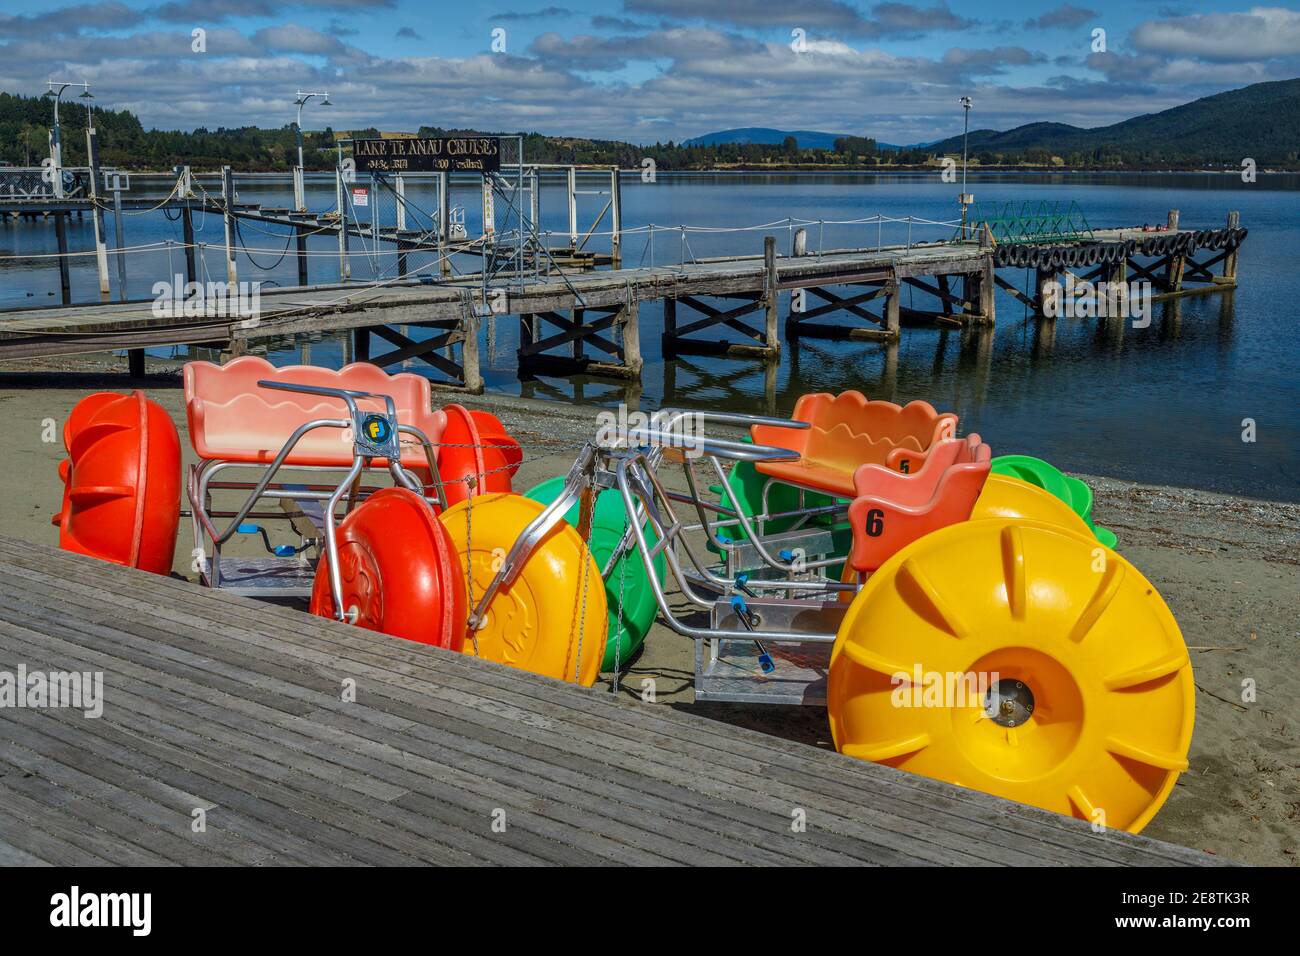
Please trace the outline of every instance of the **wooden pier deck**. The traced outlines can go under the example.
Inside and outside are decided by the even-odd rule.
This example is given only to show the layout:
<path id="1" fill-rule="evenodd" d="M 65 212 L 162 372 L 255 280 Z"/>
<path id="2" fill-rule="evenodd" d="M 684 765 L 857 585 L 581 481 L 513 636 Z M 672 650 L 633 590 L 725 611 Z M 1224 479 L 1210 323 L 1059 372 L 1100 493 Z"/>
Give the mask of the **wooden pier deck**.
<path id="1" fill-rule="evenodd" d="M 103 673 L 103 714 L 93 719 L 72 708 L 0 708 L 0 864 L 300 864 L 1119 865 L 1211 865 L 1221 861 L 1199 852 L 1119 833 L 1096 834 L 1084 823 L 657 705 L 630 702 L 430 648 L 0 536 L 0 672 L 98 671 Z M 355 682 L 355 703 L 342 700 L 347 681 Z M 800 811 L 807 816 L 803 833 L 791 828 Z"/>
<path id="2" fill-rule="evenodd" d="M 689 261 L 676 265 L 559 272 L 552 268 L 535 276 L 499 279 L 485 294 L 480 280 L 429 276 L 370 283 L 323 284 L 261 290 L 258 315 L 158 316 L 152 301 L 72 305 L 0 312 L 0 359 L 132 349 L 134 372 L 143 373 L 143 347 L 215 342 L 237 354 L 252 340 L 308 333 L 352 332 L 356 358 L 385 366 L 420 358 L 443 374 L 445 384 L 480 392 L 479 331 L 486 317 L 520 317 L 519 368 L 638 378 L 643 365 L 638 312 L 643 301 L 664 302 L 663 354 L 718 353 L 774 359 L 782 350 L 779 309 L 783 292 L 793 295 L 783 324 L 785 337 L 835 337 L 896 342 L 903 323 L 934 323 L 950 326 L 995 324 L 995 288 L 1001 288 L 1041 313 L 1052 281 L 1067 273 L 1084 282 L 1122 283 L 1135 276 L 1155 286 L 1155 299 L 1235 287 L 1237 248 L 1244 234 L 1232 216 L 1226 229 L 1180 230 L 1173 212 L 1168 227 L 1158 232 L 1130 229 L 1096 230 L 1086 241 L 1013 248 L 972 242 L 940 242 L 809 253 L 798 236 L 790 254 L 777 254 L 774 236 L 765 237 L 763 254 Z M 1033 267 L 1034 283 L 1023 291 L 998 273 L 999 268 Z M 900 304 L 904 287 L 934 303 L 923 309 Z M 1219 255 L 1198 263 L 1191 254 L 1199 243 Z M 371 335 L 393 347 L 380 355 L 371 355 Z M 411 338 L 410 327 L 431 330 L 426 338 Z M 821 321 L 831 315 L 849 319 L 849 326 Z M 1210 271 L 1221 261 L 1223 275 Z"/>

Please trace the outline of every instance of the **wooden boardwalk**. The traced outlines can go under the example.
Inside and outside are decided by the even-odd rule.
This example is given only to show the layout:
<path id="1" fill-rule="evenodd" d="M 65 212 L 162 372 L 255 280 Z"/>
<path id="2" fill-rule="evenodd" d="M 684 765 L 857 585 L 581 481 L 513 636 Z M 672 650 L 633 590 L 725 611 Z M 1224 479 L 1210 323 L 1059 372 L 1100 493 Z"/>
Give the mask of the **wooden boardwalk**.
<path id="1" fill-rule="evenodd" d="M 68 353 L 113 347 L 145 346 L 229 338 L 252 339 L 293 333 L 464 319 L 467 308 L 483 304 L 479 282 L 450 280 L 434 285 L 410 277 L 374 284 L 359 282 L 262 289 L 262 317 L 256 323 L 236 318 L 178 318 L 154 316 L 152 300 L 45 307 L 0 313 L 0 357 Z M 576 305 L 594 308 L 613 306 L 680 295 L 715 295 L 762 290 L 767 272 L 763 255 L 705 260 L 678 266 L 632 267 L 529 279 L 523 290 L 511 290 L 503 314 L 533 314 Z M 958 265 L 975 270 L 986 257 L 977 247 L 939 244 L 879 249 L 850 250 L 800 258 L 777 257 L 783 287 L 871 280 L 897 265 L 910 275 L 932 275 Z"/>
<path id="2" fill-rule="evenodd" d="M 0 864 L 792 864 L 1198 865 L 1219 862 L 1203 853 L 1122 834 L 1097 835 L 1083 823 L 656 705 L 610 700 L 611 696 L 193 586 L 0 536 L 0 672 L 101 671 L 104 690 L 103 716 L 90 718 L 71 708 L 0 708 Z M 342 701 L 344 682 L 355 681 L 355 702 Z M 806 814 L 806 832 L 791 830 L 798 810 Z M 193 832 L 199 809 L 207 828 Z"/>
<path id="3" fill-rule="evenodd" d="M 445 376 L 442 384 L 481 392 L 480 330 L 487 317 L 520 317 L 519 369 L 638 378 L 643 366 L 639 313 L 641 302 L 664 303 L 663 354 L 720 353 L 773 360 L 781 353 L 780 311 L 783 294 L 790 293 L 784 336 L 851 338 L 897 343 L 902 323 L 993 326 L 997 287 L 1041 314 L 1050 286 L 1065 272 L 1087 282 L 1125 283 L 1128 277 L 1151 283 L 1158 298 L 1225 290 L 1236 285 L 1237 227 L 1199 232 L 1179 229 L 1173 212 L 1167 229 L 1156 234 L 1138 229 L 1096 230 L 1086 241 L 1016 247 L 969 241 L 808 252 L 798 234 L 789 254 L 777 254 L 774 236 L 766 236 L 762 254 L 600 270 L 546 270 L 535 275 L 496 278 L 485 294 L 481 279 L 427 275 L 374 283 L 322 284 L 262 290 L 255 316 L 156 314 L 154 302 L 102 303 L 16 310 L 0 314 L 0 359 L 131 349 L 133 374 L 144 373 L 143 348 L 213 342 L 238 354 L 256 339 L 352 331 L 356 358 L 385 366 L 420 358 Z M 1033 287 L 1023 290 L 997 273 L 1027 255 L 1035 263 Z M 1198 240 L 1221 252 L 1198 263 L 1189 252 Z M 902 305 L 902 290 L 920 294 L 924 308 Z M 371 334 L 394 348 L 372 357 Z M 429 330 L 428 337 L 410 337 L 411 327 Z M 819 321 L 832 314 L 850 325 Z M 1223 276 L 1210 271 L 1222 262 Z M 1233 235 L 1230 248 L 1219 241 Z"/>

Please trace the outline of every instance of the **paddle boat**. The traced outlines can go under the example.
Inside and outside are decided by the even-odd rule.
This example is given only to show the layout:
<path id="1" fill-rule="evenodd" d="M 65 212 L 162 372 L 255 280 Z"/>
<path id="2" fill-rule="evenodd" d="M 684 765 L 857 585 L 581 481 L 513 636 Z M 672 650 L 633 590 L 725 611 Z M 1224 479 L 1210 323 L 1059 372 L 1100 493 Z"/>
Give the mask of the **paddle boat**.
<path id="1" fill-rule="evenodd" d="M 824 705 L 840 752 L 1134 832 L 1150 821 L 1185 767 L 1193 720 L 1192 672 L 1181 632 L 1156 590 L 1127 559 L 1099 541 L 1072 489 L 1065 501 L 1047 471 L 1019 461 L 997 472 L 989 445 L 922 401 L 900 406 L 854 394 L 805 396 L 790 419 L 663 408 L 636 425 L 604 429 L 581 447 L 569 472 L 522 495 L 510 489 L 523 452 L 495 418 L 453 404 L 434 411 L 426 380 L 367 367 L 274 369 L 259 359 L 240 358 L 221 368 L 197 362 L 186 368 L 187 414 L 197 462 L 185 475 L 199 576 L 206 585 L 263 594 L 307 596 L 311 613 L 589 686 L 629 659 L 655 619 L 695 642 L 695 699 Z M 162 410 L 137 396 L 87 399 L 64 428 L 69 455 L 60 536 L 67 546 L 123 563 L 165 571 L 156 541 L 175 531 L 180 442 Z M 260 535 L 270 557 L 251 561 L 221 552 L 235 534 Z M 272 544 L 262 518 L 288 519 L 299 543 Z M 153 543 L 108 548 L 96 522 Z M 211 506 L 215 491 L 244 494 L 243 506 L 225 513 Z M 279 480 L 281 471 L 343 474 L 330 482 Z M 972 694 L 944 697 L 953 679 L 984 678 Z M 232 469 L 254 469 L 256 480 L 218 481 Z M 749 430 L 743 439 L 716 434 L 720 428 Z M 362 481 L 383 475 L 392 485 L 376 489 Z M 257 511 L 258 503 L 277 500 L 284 511 Z"/>

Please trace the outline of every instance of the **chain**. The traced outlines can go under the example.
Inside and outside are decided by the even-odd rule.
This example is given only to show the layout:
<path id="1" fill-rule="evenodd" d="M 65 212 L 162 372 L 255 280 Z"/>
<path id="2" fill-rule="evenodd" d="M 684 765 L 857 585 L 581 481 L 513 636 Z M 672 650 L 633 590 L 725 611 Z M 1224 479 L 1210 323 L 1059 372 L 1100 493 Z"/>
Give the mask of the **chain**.
<path id="1" fill-rule="evenodd" d="M 620 580 L 614 636 L 614 675 L 611 688 L 611 693 L 617 695 L 620 685 L 621 671 L 621 637 L 624 626 L 624 605 L 627 565 L 631 552 L 629 547 L 620 558 Z M 625 525 L 625 530 L 631 525 Z"/>
<path id="2" fill-rule="evenodd" d="M 472 519 L 474 492 L 477 485 L 477 476 L 472 475 L 465 477 L 468 493 L 466 500 L 466 523 L 467 529 L 466 546 L 466 563 L 468 606 L 471 613 L 474 608 L 474 596 L 472 564 L 473 560 L 472 543 Z M 478 623 L 471 629 L 471 637 L 475 657 L 480 657 L 478 638 L 477 640 Z"/>
<path id="3" fill-rule="evenodd" d="M 575 665 L 575 682 L 581 683 L 581 665 L 586 613 L 589 578 L 589 566 L 594 563 L 594 556 L 591 552 L 590 541 L 593 532 L 597 492 L 592 481 L 592 492 L 590 496 L 590 512 L 587 523 L 587 535 L 583 545 L 586 553 L 580 555 L 582 566 L 582 585 L 578 636 Z M 580 525 L 583 517 L 580 508 L 579 521 Z"/>

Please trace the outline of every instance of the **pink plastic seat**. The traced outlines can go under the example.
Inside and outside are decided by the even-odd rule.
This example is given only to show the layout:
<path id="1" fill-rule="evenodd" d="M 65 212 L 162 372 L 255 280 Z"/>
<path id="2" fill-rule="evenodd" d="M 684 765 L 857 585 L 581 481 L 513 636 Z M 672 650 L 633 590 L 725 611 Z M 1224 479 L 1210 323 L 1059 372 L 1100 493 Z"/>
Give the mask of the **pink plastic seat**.
<path id="1" fill-rule="evenodd" d="M 221 366 L 206 362 L 190 362 L 184 368 L 184 386 L 191 444 L 201 459 L 269 465 L 296 427 L 315 419 L 340 419 L 349 417 L 345 403 L 335 398 L 261 388 L 258 381 L 269 380 L 369 392 L 393 397 L 399 423 L 419 427 L 434 445 L 435 455 L 447 421 L 444 411 L 433 411 L 429 380 L 409 373 L 389 375 L 376 366 L 357 362 L 338 371 L 310 366 L 275 367 L 260 357 L 244 356 Z M 352 463 L 351 429 L 320 428 L 307 432 L 286 459 L 287 465 L 345 467 Z M 428 471 L 424 449 L 413 437 L 403 436 L 402 465 L 424 473 Z M 383 400 L 366 399 L 357 401 L 363 411 L 384 411 Z"/>
<path id="2" fill-rule="evenodd" d="M 991 450 L 975 433 L 961 439 L 945 439 L 934 446 L 917 472 L 904 474 L 876 464 L 861 465 L 854 473 L 855 498 L 847 509 L 854 539 L 848 563 L 861 573 L 873 571 L 903 547 L 939 528 L 969 519 L 990 470 Z"/>
<path id="3" fill-rule="evenodd" d="M 916 472 L 933 444 L 956 434 L 957 416 L 950 413 L 939 414 L 928 402 L 916 400 L 903 407 L 889 401 L 869 400 L 859 391 L 847 391 L 836 396 L 826 393 L 801 395 L 791 419 L 811 423 L 809 429 L 795 429 L 766 425 L 751 426 L 751 439 L 757 444 L 790 449 L 799 453 L 799 460 L 760 462 L 755 465 L 757 472 L 782 481 L 846 498 L 854 496 L 854 472 L 861 465 L 871 463 L 904 472 Z"/>

